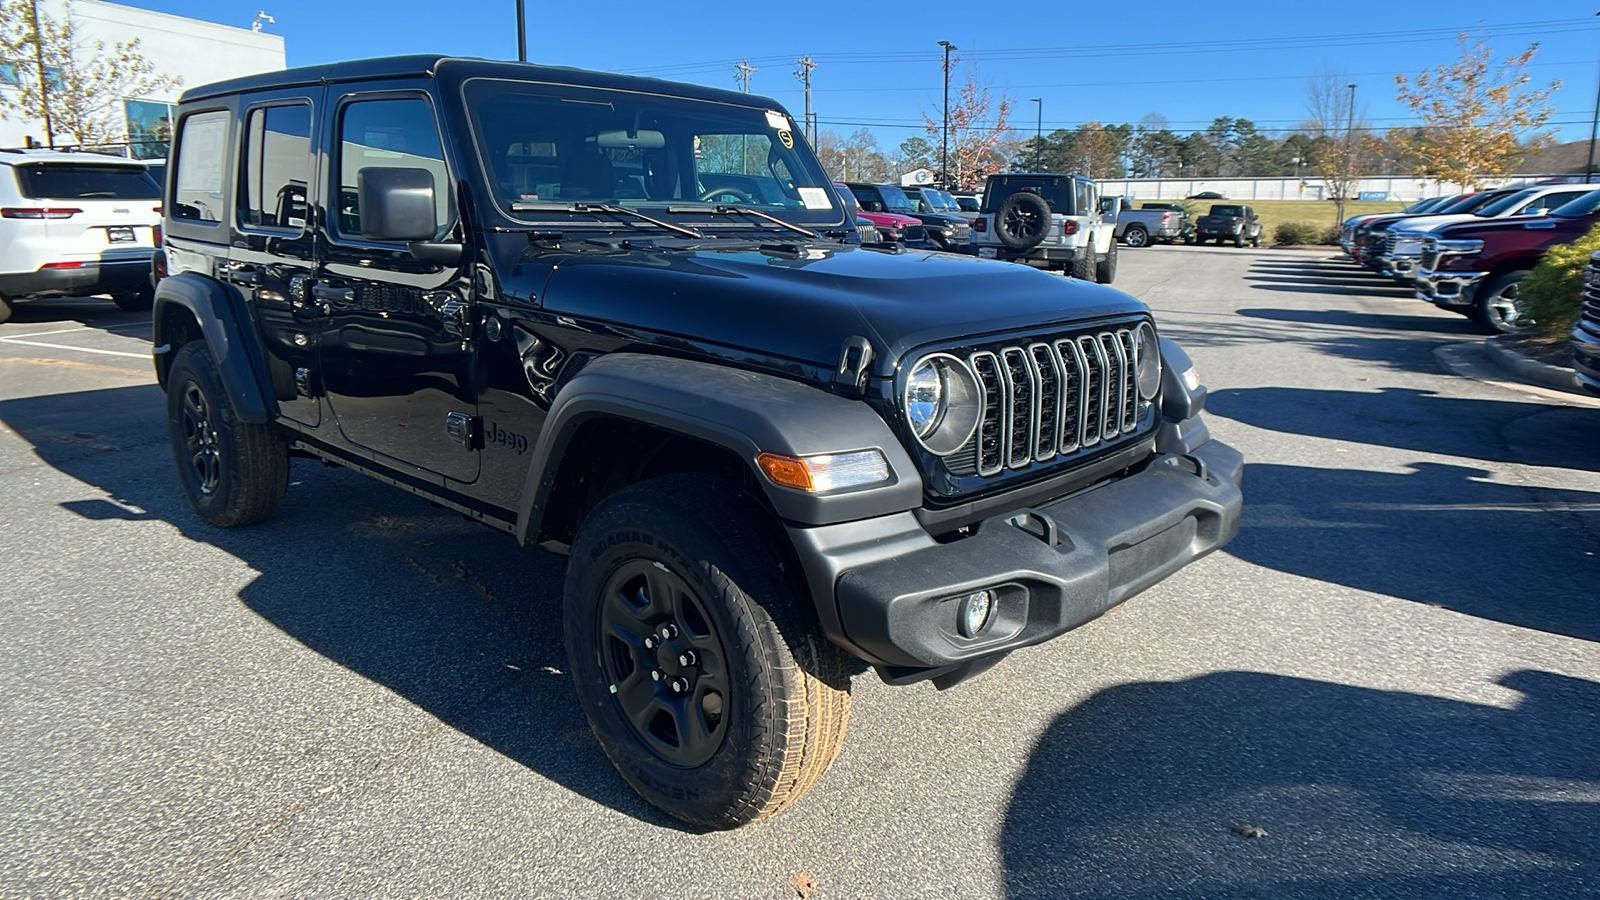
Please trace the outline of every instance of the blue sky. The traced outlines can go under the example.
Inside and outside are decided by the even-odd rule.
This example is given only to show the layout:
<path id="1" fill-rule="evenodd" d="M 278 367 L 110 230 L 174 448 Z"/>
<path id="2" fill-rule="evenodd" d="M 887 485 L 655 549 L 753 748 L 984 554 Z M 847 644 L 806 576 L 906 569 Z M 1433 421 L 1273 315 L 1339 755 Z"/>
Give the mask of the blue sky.
<path id="1" fill-rule="evenodd" d="M 794 60 L 807 53 L 814 59 L 813 98 L 823 128 L 844 132 L 869 124 L 886 148 L 919 133 L 920 112 L 937 113 L 941 101 L 940 40 L 949 40 L 993 87 L 1018 99 L 1013 126 L 1031 133 L 1035 123 L 1034 97 L 1042 98 L 1045 131 L 1089 121 L 1136 122 L 1149 112 L 1164 115 L 1175 130 L 1199 130 L 1217 116 L 1247 117 L 1263 128 L 1288 128 L 1304 118 L 1307 77 L 1331 68 L 1357 84 L 1358 104 L 1378 128 L 1412 121 L 1395 98 L 1394 73 L 1413 73 L 1457 58 L 1456 31 L 1485 28 L 1497 56 L 1509 56 L 1536 40 L 1542 45 L 1529 71 L 1538 84 L 1560 79 L 1553 126 L 1564 140 L 1588 139 L 1600 72 L 1600 3 L 1463 0 L 1459 2 L 1382 4 L 1129 2 L 1010 4 L 1007 9 L 1052 9 L 1051 13 L 989 16 L 996 4 L 979 2 L 737 3 L 561 3 L 527 0 L 530 61 L 655 76 L 734 88 L 734 64 L 747 56 L 756 67 L 750 90 L 776 98 L 797 114 L 804 106 Z M 417 0 L 119 0 L 129 5 L 244 27 L 260 9 L 277 18 L 266 30 L 285 36 L 290 66 L 402 53 L 429 52 L 511 59 L 516 55 L 514 0 L 456 0 L 447 4 Z"/>

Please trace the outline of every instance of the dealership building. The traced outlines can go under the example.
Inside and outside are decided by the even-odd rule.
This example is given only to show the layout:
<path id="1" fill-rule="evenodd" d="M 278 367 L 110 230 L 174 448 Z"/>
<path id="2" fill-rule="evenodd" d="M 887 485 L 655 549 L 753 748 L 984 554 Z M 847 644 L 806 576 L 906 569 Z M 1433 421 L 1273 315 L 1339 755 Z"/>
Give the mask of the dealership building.
<path id="1" fill-rule="evenodd" d="M 236 77 L 286 68 L 283 36 L 252 29 L 254 23 L 222 24 L 165 14 L 97 0 L 38 0 L 39 13 L 60 22 L 70 18 L 75 29 L 79 63 L 96 52 L 95 43 L 103 43 L 108 55 L 116 43 L 139 39 L 138 53 L 152 64 L 156 75 L 181 80 L 179 85 L 162 94 L 120 98 L 119 111 L 135 156 L 165 157 L 165 140 L 176 100 L 185 88 Z M 30 138 L 42 146 L 46 132 L 42 120 L 29 119 L 11 109 L 0 123 L 0 147 L 24 147 Z M 16 66 L 36 66 L 34 59 L 0 61 L 0 90 L 14 90 Z M 71 143 L 72 139 L 57 132 L 56 144 Z M 29 0 L 20 0 L 25 10 Z M 46 77 L 51 72 L 46 59 Z"/>

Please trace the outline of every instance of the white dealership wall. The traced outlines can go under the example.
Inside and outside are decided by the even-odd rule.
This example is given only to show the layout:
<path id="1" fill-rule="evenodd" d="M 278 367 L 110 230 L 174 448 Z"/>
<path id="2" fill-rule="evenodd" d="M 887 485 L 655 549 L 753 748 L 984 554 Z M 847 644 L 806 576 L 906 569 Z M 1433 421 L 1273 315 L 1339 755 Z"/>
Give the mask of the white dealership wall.
<path id="1" fill-rule="evenodd" d="M 158 95 L 123 99 L 174 103 L 185 88 L 261 72 L 285 69 L 286 63 L 284 40 L 280 35 L 251 31 L 248 21 L 237 27 L 192 19 L 95 0 L 39 0 L 40 12 L 59 20 L 70 14 L 76 26 L 80 45 L 90 49 L 97 40 L 109 49 L 116 43 L 140 39 L 139 52 L 155 66 L 156 73 L 182 79 L 181 86 Z M 0 147 L 20 147 L 29 135 L 43 142 L 44 130 L 42 121 L 28 120 L 13 112 L 0 122 Z M 57 143 L 71 141 L 58 135 Z"/>
<path id="2" fill-rule="evenodd" d="M 1258 200 L 1322 200 L 1332 195 L 1321 179 L 1311 177 L 1300 179 L 1290 178 L 1236 178 L 1100 179 L 1099 184 L 1103 196 L 1129 196 L 1142 200 L 1180 200 L 1201 192 L 1217 192 L 1234 201 L 1247 202 Z M 1463 189 L 1456 184 L 1398 176 L 1368 176 L 1353 187 L 1356 194 L 1384 195 L 1381 199 L 1409 201 L 1430 197 L 1460 193 Z M 1552 174 L 1519 174 L 1504 178 L 1486 179 L 1482 187 L 1516 186 L 1584 181 L 1582 175 Z"/>

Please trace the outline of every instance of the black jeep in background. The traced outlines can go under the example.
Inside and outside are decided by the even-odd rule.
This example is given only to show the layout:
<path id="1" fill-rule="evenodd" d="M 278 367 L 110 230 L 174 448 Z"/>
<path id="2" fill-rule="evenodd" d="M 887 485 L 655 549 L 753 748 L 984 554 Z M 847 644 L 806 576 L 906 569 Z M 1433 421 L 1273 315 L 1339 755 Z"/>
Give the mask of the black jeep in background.
<path id="1" fill-rule="evenodd" d="M 180 486 L 199 516 L 218 527 L 245 526 L 278 513 L 294 458 L 311 458 L 366 474 L 568 560 L 560 619 L 577 697 L 604 751 L 641 796 L 690 824 L 733 828 L 785 808 L 819 780 L 842 747 L 857 664 L 893 683 L 950 686 L 1097 616 L 1230 540 L 1239 528 L 1241 456 L 1209 436 L 1200 414 L 1207 394 L 1182 349 L 1159 335 L 1147 306 L 1121 292 L 1006 263 L 861 243 L 855 223 L 789 115 L 773 100 L 692 85 L 522 64 L 416 55 L 282 71 L 186 90 L 178 107 L 154 309 L 155 359 Z"/>
<path id="2" fill-rule="evenodd" d="M 1253 208 L 1248 206 L 1218 204 L 1211 207 L 1208 214 L 1198 218 L 1195 224 L 1195 238 L 1197 243 L 1204 243 L 1208 240 L 1215 240 L 1219 245 L 1229 240 L 1236 247 L 1242 247 L 1247 243 L 1254 247 L 1259 247 L 1262 239 L 1262 227 Z"/>

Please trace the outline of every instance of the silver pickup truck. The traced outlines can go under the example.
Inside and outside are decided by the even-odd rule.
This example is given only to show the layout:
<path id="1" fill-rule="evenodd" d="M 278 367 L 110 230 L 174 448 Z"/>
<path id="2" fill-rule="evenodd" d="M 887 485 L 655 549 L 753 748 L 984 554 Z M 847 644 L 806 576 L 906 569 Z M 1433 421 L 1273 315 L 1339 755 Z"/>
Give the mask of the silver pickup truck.
<path id="1" fill-rule="evenodd" d="M 1132 247 L 1144 247 L 1155 241 L 1168 243 L 1187 238 L 1192 239 L 1193 225 L 1181 204 L 1159 202 L 1145 203 L 1136 210 L 1128 197 L 1121 197 L 1118 209 L 1115 238 Z"/>

